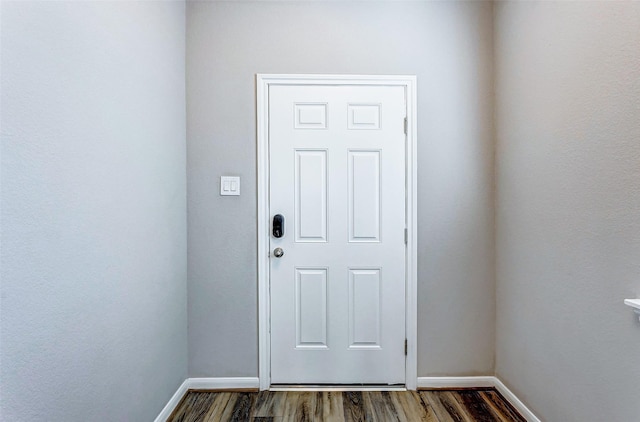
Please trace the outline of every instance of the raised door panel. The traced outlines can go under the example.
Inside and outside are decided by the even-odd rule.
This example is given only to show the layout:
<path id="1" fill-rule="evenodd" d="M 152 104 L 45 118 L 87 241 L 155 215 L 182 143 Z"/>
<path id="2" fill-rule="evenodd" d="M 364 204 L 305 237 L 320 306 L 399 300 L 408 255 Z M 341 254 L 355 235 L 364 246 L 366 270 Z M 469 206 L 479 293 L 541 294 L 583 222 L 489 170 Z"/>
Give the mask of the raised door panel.
<path id="1" fill-rule="evenodd" d="M 382 113 L 380 104 L 348 104 L 348 129 L 355 130 L 377 130 L 381 129 L 381 115 Z"/>
<path id="2" fill-rule="evenodd" d="M 380 150 L 365 151 L 348 151 L 348 182 L 349 242 L 379 242 L 381 230 L 381 194 L 380 190 L 381 172 L 380 164 L 381 154 Z"/>
<path id="3" fill-rule="evenodd" d="M 295 150 L 295 236 L 296 242 L 327 242 L 327 150 Z"/>
<path id="4" fill-rule="evenodd" d="M 294 129 L 327 129 L 327 104 L 298 104 L 300 103 L 294 105 Z"/>
<path id="5" fill-rule="evenodd" d="M 349 269 L 349 348 L 353 349 L 360 348 L 380 348 L 381 290 L 381 272 L 379 268 L 372 269 Z"/>
<path id="6" fill-rule="evenodd" d="M 327 348 L 327 268 L 297 268 L 295 281 L 296 287 L 296 303 L 295 307 L 296 317 L 296 348 Z"/>

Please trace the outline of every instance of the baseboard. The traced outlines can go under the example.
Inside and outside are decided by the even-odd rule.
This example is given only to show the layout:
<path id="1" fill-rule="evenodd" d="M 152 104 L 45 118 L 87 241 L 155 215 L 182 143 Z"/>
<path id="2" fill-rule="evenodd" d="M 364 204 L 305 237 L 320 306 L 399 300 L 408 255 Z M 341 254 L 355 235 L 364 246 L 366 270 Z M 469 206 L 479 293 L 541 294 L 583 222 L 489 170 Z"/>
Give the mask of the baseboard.
<path id="1" fill-rule="evenodd" d="M 226 377 L 224 378 L 188 378 L 189 384 L 187 389 L 194 390 L 252 390 L 259 391 L 259 378 L 255 377 Z"/>
<path id="2" fill-rule="evenodd" d="M 387 385 L 371 386 L 363 386 L 353 385 L 355 386 L 342 385 L 326 386 L 328 385 L 292 386 L 284 386 L 272 385 L 268 390 L 272 392 L 316 392 L 320 391 L 333 392 L 349 392 L 360 391 L 383 392 L 391 392 L 408 391 L 404 386 L 391 386 Z"/>
<path id="3" fill-rule="evenodd" d="M 495 387 L 495 377 L 491 376 L 470 376 L 466 377 L 417 377 L 417 389 L 444 389 L 467 388 Z"/>
<path id="4" fill-rule="evenodd" d="M 501 380 L 494 376 L 495 380 L 495 387 L 514 408 L 529 422 L 540 422 L 540 419 L 536 417 L 532 411 L 528 409 L 520 399 L 510 390 L 506 386 Z"/>
<path id="5" fill-rule="evenodd" d="M 178 388 L 174 394 L 156 418 L 154 422 L 165 422 L 179 403 L 188 390 L 189 379 L 186 379 Z"/>
<path id="6" fill-rule="evenodd" d="M 227 377 L 223 378 L 188 378 L 183 382 L 157 417 L 154 422 L 165 422 L 176 408 L 185 394 L 190 390 L 218 390 L 231 391 L 236 390 L 249 391 L 259 391 L 259 379 L 256 377 Z"/>
<path id="7" fill-rule="evenodd" d="M 418 377 L 417 382 L 418 389 L 445 389 L 468 388 L 481 388 L 492 387 L 499 391 L 506 400 L 529 422 L 540 422 L 540 419 L 535 416 L 513 392 L 508 389 L 504 383 L 494 376 L 473 376 L 469 377 Z"/>

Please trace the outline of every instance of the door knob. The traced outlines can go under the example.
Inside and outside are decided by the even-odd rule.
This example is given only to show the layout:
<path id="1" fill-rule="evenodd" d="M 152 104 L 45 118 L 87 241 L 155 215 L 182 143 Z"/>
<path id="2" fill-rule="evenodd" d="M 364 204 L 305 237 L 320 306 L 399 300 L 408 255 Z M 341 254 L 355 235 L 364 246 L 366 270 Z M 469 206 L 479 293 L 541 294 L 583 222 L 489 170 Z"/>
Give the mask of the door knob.
<path id="1" fill-rule="evenodd" d="M 283 256 L 284 254 L 284 252 L 282 248 L 278 247 L 274 249 L 273 254 L 276 258 L 279 258 Z"/>

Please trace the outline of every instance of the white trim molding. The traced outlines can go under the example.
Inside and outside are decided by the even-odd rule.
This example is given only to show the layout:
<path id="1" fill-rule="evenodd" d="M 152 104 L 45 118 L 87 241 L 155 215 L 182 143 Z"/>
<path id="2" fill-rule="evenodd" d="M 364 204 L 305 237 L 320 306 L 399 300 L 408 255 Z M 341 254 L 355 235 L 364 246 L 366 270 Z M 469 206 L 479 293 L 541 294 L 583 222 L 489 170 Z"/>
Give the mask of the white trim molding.
<path id="1" fill-rule="evenodd" d="M 224 377 L 220 378 L 189 378 L 188 389 L 195 390 L 226 390 L 249 389 L 253 389 L 258 390 L 260 386 L 258 377 Z"/>
<path id="2" fill-rule="evenodd" d="M 512 406 L 529 422 L 541 422 L 539 418 L 512 392 L 499 378 L 495 377 L 495 387 Z"/>
<path id="3" fill-rule="evenodd" d="M 257 377 L 222 377 L 220 378 L 187 378 L 180 386 L 156 418 L 154 422 L 165 422 L 169 418 L 184 396 L 190 390 L 220 390 L 227 391 L 244 389 L 248 390 L 252 389 L 259 390 L 259 381 Z"/>
<path id="4" fill-rule="evenodd" d="M 406 111 L 408 120 L 406 138 L 407 145 L 406 170 L 406 219 L 407 231 L 406 274 L 406 310 L 405 325 L 407 344 L 407 355 L 405 361 L 405 387 L 410 390 L 416 390 L 417 366 L 417 80 L 416 76 L 338 75 L 315 75 L 257 74 L 256 78 L 257 146 L 257 167 L 258 263 L 259 369 L 260 390 L 270 389 L 270 355 L 269 260 L 269 170 L 268 121 L 269 87 L 278 85 L 351 85 L 386 86 L 403 86 L 406 94 Z"/>
<path id="5" fill-rule="evenodd" d="M 472 388 L 495 387 L 495 377 L 491 376 L 470 376 L 468 377 L 419 377 L 417 380 L 417 388 L 422 389 L 445 389 L 468 388 Z"/>
<path id="6" fill-rule="evenodd" d="M 325 392 L 323 391 L 332 392 L 374 391 L 379 392 L 383 391 L 388 392 L 408 391 L 405 387 L 395 386 L 346 386 L 342 385 L 332 386 L 309 386 L 305 385 L 300 387 L 294 386 L 271 386 L 268 391 L 275 392 Z"/>
<path id="7" fill-rule="evenodd" d="M 174 410 L 178 405 L 188 390 L 189 379 L 186 379 L 178 388 L 157 417 L 155 418 L 155 422 L 165 422 L 170 416 Z"/>
<path id="8" fill-rule="evenodd" d="M 541 422 L 535 415 L 501 380 L 494 376 L 471 376 L 469 377 L 421 377 L 417 378 L 417 385 L 419 389 L 450 389 L 473 388 L 494 388 L 529 422 Z"/>

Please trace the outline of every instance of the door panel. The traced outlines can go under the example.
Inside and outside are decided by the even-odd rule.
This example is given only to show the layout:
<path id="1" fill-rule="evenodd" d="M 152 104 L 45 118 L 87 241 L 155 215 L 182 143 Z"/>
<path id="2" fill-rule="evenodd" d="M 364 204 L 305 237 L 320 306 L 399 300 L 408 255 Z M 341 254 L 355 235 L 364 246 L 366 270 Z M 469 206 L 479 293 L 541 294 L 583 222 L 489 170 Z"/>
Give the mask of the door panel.
<path id="1" fill-rule="evenodd" d="M 381 178 L 380 169 L 381 151 L 350 151 L 348 153 L 348 180 L 349 228 L 349 242 L 380 242 L 380 221 L 381 201 L 380 182 Z"/>
<path id="2" fill-rule="evenodd" d="M 273 384 L 351 384 L 355 383 L 396 384 L 405 382 L 404 340 L 405 336 L 405 147 L 404 120 L 406 107 L 404 87 L 394 86 L 270 86 L 269 104 L 270 213 L 285 215 L 284 237 L 270 239 L 271 250 L 282 248 L 285 254 L 278 259 L 271 253 L 270 264 L 271 353 L 271 379 Z"/>
<path id="3" fill-rule="evenodd" d="M 380 311 L 382 299 L 380 290 L 381 278 L 380 269 L 349 269 L 349 300 L 350 304 L 349 308 L 350 336 L 349 348 L 380 348 Z"/>
<path id="4" fill-rule="evenodd" d="M 296 348 L 310 347 L 327 349 L 327 269 L 308 269 L 296 268 Z"/>
<path id="5" fill-rule="evenodd" d="M 327 236 L 327 150 L 295 150 L 295 177 L 294 181 L 295 193 L 295 212 L 294 216 L 296 224 L 296 242 L 326 242 Z"/>

